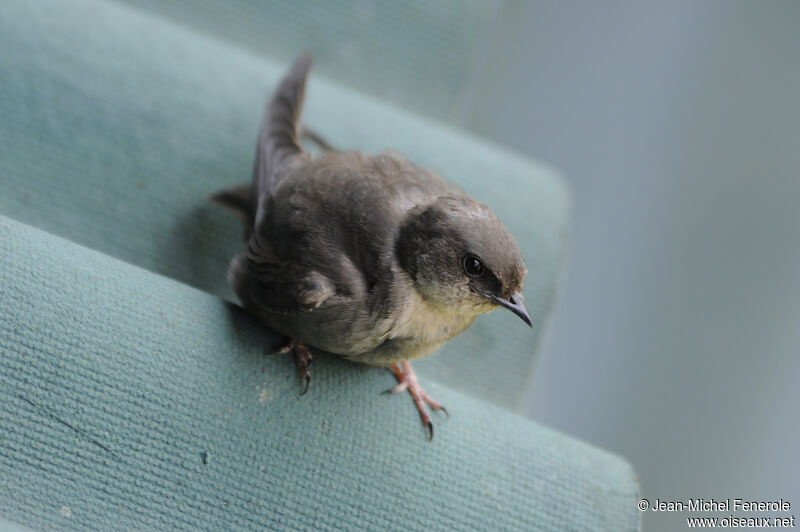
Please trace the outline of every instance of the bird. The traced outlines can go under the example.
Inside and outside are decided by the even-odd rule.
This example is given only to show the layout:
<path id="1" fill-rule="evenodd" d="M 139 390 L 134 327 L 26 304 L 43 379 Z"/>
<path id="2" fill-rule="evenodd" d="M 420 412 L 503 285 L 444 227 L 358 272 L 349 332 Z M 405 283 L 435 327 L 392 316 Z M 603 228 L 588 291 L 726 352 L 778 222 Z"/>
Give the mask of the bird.
<path id="1" fill-rule="evenodd" d="M 311 348 L 337 355 L 352 362 L 391 368 L 398 383 L 388 393 L 409 391 L 431 440 L 434 428 L 428 408 L 448 414 L 446 409 L 423 390 L 409 361 L 433 354 L 439 347 L 469 327 L 480 315 L 504 306 L 532 327 L 531 317 L 523 301 L 522 290 L 527 271 L 517 242 L 492 210 L 434 172 L 416 164 L 400 152 L 389 150 L 376 154 L 334 149 L 316 133 L 307 135 L 323 149 L 315 155 L 303 148 L 301 117 L 312 57 L 310 53 L 301 54 L 280 82 L 265 110 L 258 138 L 252 182 L 217 192 L 211 199 L 235 211 L 244 223 L 244 246 L 229 264 L 228 281 L 245 309 L 271 329 L 288 338 L 285 351 L 292 351 L 307 392 L 310 379 Z"/>

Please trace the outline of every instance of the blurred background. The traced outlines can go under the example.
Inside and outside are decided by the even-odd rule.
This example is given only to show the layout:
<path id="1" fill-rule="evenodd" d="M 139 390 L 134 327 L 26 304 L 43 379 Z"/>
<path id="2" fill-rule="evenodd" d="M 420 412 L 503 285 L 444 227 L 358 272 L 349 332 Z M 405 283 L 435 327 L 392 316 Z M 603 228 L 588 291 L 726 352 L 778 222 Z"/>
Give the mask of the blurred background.
<path id="1" fill-rule="evenodd" d="M 574 194 L 573 244 L 568 275 L 526 401 L 526 413 L 534 419 L 627 457 L 637 469 L 645 498 L 672 500 L 695 498 L 788 499 L 800 514 L 800 426 L 798 422 L 800 350 L 800 2 L 691 1 L 579 3 L 483 0 L 391 2 L 387 0 L 342 2 L 341 17 L 335 20 L 319 0 L 298 5 L 288 1 L 127 0 L 132 4 L 288 63 L 301 48 L 314 50 L 320 74 L 424 115 L 514 148 L 561 171 Z M 677 514 L 645 515 L 646 530 L 676 530 L 682 522 Z"/>

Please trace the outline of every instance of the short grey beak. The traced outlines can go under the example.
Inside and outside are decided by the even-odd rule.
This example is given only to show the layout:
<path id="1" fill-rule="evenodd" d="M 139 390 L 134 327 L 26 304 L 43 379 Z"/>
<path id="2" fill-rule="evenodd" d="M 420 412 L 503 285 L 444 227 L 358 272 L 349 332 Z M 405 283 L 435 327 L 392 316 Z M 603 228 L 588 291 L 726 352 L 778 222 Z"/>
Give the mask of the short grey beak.
<path id="1" fill-rule="evenodd" d="M 518 292 L 516 292 L 507 299 L 500 298 L 495 296 L 491 296 L 494 301 L 500 305 L 510 310 L 522 319 L 527 324 L 531 327 L 533 327 L 533 323 L 528 311 L 523 302 L 522 295 Z"/>

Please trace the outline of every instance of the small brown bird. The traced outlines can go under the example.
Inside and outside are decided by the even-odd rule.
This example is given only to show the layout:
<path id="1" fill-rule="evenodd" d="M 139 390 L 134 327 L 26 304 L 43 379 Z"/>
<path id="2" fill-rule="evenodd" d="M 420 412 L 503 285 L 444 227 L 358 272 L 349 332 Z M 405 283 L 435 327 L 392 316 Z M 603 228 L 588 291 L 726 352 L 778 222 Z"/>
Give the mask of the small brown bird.
<path id="1" fill-rule="evenodd" d="M 266 110 L 258 142 L 252 184 L 217 193 L 212 199 L 237 211 L 245 222 L 245 247 L 233 260 L 227 276 L 243 305 L 268 326 L 287 337 L 307 390 L 310 378 L 308 345 L 359 363 L 391 367 L 399 383 L 391 392 L 409 391 L 432 438 L 433 426 L 425 403 L 436 410 L 445 410 L 420 387 L 409 361 L 429 354 L 467 328 L 479 315 L 503 306 L 533 325 L 520 295 L 526 270 L 519 247 L 507 229 L 487 206 L 469 197 L 457 187 L 396 153 L 369 155 L 356 151 L 327 150 L 315 158 L 302 148 L 299 139 L 301 113 L 311 56 L 303 54 L 280 84 Z"/>

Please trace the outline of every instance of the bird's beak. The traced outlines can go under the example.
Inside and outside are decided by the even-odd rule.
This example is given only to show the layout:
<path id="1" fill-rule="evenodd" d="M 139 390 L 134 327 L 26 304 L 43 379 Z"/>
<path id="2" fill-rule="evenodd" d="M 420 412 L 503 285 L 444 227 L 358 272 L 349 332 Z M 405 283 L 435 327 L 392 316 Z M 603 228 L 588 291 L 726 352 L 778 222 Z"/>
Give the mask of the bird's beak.
<path id="1" fill-rule="evenodd" d="M 533 327 L 533 323 L 528 311 L 523 302 L 522 296 L 520 292 L 515 292 L 506 299 L 495 296 L 494 295 L 490 296 L 494 302 L 510 310 L 518 316 L 527 324 L 531 327 Z"/>

